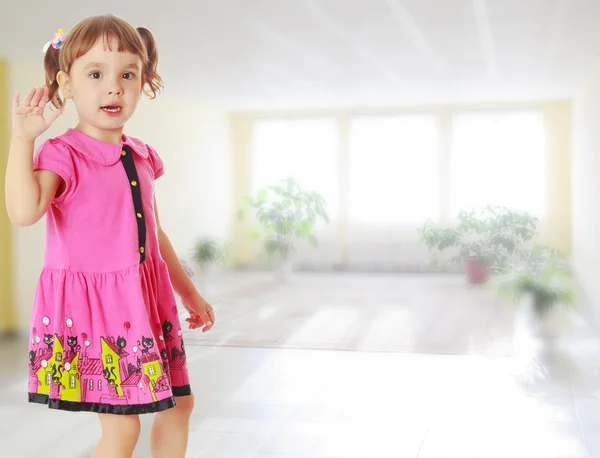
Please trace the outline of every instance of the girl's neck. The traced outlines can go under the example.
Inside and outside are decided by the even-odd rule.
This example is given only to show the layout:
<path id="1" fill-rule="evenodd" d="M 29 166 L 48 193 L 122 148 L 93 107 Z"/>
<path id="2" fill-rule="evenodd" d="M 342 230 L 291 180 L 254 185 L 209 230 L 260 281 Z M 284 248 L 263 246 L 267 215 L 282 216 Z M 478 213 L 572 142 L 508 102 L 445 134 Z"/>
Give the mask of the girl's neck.
<path id="1" fill-rule="evenodd" d="M 75 128 L 88 136 L 100 141 L 111 144 L 118 144 L 122 143 L 123 129 L 122 127 L 118 129 L 113 130 L 109 130 L 99 129 L 85 123 L 79 122 Z"/>

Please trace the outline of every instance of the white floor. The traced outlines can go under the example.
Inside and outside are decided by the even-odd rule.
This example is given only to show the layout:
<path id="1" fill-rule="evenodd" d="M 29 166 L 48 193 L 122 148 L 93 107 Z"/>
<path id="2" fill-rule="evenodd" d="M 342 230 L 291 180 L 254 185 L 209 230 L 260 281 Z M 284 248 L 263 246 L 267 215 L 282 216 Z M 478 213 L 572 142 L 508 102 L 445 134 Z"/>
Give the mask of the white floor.
<path id="1" fill-rule="evenodd" d="M 582 334 L 553 348 L 532 347 L 525 339 L 512 356 L 464 354 L 437 354 L 261 348 L 247 348 L 239 346 L 186 345 L 197 405 L 191 427 L 188 458 L 493 458 L 591 458 L 600 457 L 600 401 L 596 394 L 600 392 L 600 346 L 594 338 Z M 0 394 L 0 458 L 70 458 L 89 457 L 99 436 L 97 419 L 93 414 L 57 412 L 26 403 L 26 353 L 23 346 L 5 343 L 0 349 L 0 361 L 5 369 L 0 375 L 4 388 Z M 149 457 L 147 427 L 145 428 L 135 457 Z M 143 419 L 145 427 L 153 418 L 149 416 Z"/>

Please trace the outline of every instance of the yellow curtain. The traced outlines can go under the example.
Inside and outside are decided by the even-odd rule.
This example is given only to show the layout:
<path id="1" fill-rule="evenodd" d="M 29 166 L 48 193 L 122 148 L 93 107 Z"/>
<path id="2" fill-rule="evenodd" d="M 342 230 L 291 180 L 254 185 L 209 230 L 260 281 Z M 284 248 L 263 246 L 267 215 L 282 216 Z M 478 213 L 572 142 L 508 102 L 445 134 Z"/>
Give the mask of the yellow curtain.
<path id="1" fill-rule="evenodd" d="M 1 162 L 0 211 L 0 332 L 16 330 L 16 312 L 12 292 L 12 284 L 11 227 L 5 208 L 4 183 L 5 171 L 10 135 L 10 104 L 8 64 L 5 60 L 0 60 L 0 158 Z"/>

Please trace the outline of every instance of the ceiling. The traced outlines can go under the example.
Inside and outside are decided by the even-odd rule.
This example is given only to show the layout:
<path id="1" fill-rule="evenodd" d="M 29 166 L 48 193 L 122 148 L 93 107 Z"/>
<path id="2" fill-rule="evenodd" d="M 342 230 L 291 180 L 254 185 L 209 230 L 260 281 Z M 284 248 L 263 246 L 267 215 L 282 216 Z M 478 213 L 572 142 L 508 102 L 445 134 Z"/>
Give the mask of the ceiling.
<path id="1" fill-rule="evenodd" d="M 595 73 L 600 59 L 600 0 L 200 0 L 195 2 L 144 0 L 89 2 L 66 0 L 9 2 L 3 0 L 0 22 L 0 54 L 41 64 L 41 49 L 59 26 L 67 32 L 77 21 L 88 15 L 110 12 L 151 30 L 157 38 L 161 60 L 160 69 L 166 84 L 165 95 L 231 108 L 282 108 L 409 105 L 435 103 L 510 100 L 567 97 L 585 80 Z"/>

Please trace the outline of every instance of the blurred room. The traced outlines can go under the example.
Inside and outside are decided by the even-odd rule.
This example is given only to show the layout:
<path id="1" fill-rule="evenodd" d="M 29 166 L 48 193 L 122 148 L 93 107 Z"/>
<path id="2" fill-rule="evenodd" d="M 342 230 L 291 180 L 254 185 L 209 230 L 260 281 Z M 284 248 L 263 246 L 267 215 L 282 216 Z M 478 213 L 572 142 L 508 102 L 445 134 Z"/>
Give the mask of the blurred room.
<path id="1" fill-rule="evenodd" d="M 595 242 L 600 214 L 592 204 L 600 187 L 600 2 L 593 0 L 266 0 L 103 2 L 101 6 L 66 0 L 3 3 L 0 18 L 0 137 L 3 181 L 9 140 L 12 95 L 43 83 L 42 48 L 60 26 L 66 31 L 88 15 L 111 13 L 151 30 L 157 40 L 165 91 L 157 100 L 144 100 L 124 131 L 152 145 L 164 159 L 166 174 L 155 184 L 162 224 L 201 292 L 214 306 L 218 323 L 209 333 L 185 331 L 187 357 L 196 399 L 188 453 L 189 458 L 559 458 L 600 458 L 600 264 L 600 245 Z M 96 414 L 59 412 L 27 403 L 27 380 L 39 371 L 28 364 L 28 347 L 39 343 L 30 332 L 31 306 L 44 256 L 45 221 L 26 228 L 12 228 L 3 205 L 0 215 L 0 404 L 0 458 L 89 458 L 100 433 Z M 43 137 L 50 138 L 75 125 L 76 114 L 70 107 Z M 149 457 L 146 427 L 135 457 Z"/>

